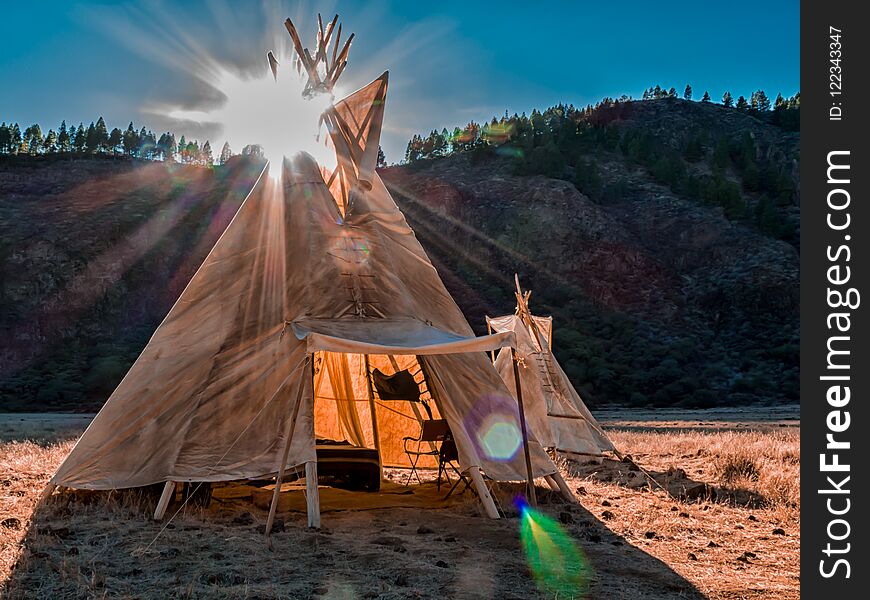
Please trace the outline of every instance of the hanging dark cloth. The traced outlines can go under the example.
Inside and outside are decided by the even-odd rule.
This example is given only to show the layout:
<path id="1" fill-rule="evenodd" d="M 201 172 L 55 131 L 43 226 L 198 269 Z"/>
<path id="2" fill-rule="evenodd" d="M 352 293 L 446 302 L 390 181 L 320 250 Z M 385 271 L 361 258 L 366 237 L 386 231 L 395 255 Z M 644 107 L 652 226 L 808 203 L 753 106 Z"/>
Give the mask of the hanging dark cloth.
<path id="1" fill-rule="evenodd" d="M 400 400 L 421 403 L 424 407 L 430 419 L 432 418 L 431 411 L 428 406 L 420 397 L 420 387 L 412 374 L 407 370 L 401 370 L 390 376 L 386 375 L 376 368 L 372 372 L 372 379 L 380 400 L 386 401 L 393 400 Z"/>

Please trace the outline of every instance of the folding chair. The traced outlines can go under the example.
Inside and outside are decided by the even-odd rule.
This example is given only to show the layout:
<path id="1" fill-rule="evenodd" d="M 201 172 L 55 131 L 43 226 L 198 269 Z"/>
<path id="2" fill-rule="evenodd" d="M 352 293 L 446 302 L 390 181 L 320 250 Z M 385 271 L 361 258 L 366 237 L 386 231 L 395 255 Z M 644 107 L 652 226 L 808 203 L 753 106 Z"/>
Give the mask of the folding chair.
<path id="1" fill-rule="evenodd" d="M 471 489 L 476 496 L 477 492 L 470 485 L 470 481 L 459 469 L 455 464 L 458 460 L 458 450 L 452 436 L 448 428 L 448 434 L 442 442 L 439 451 L 439 485 L 440 483 L 440 472 L 443 470 L 447 478 L 447 467 L 452 468 L 457 477 L 456 481 L 451 487 L 445 499 L 449 498 L 452 493 L 457 490 L 460 483 L 464 483 L 463 488 L 457 492 L 461 495 L 467 489 Z"/>
<path id="2" fill-rule="evenodd" d="M 439 467 L 437 485 L 440 492 L 441 475 L 443 471 L 449 483 L 446 467 L 441 458 L 443 443 L 446 439 L 450 439 L 450 430 L 446 419 L 428 419 L 421 422 L 421 431 L 419 437 L 403 437 L 403 446 L 411 464 L 411 470 L 405 485 L 409 485 L 412 477 L 417 476 L 418 482 L 423 483 L 416 468 L 421 456 L 439 457 Z M 441 443 L 441 448 L 435 447 L 435 443 Z M 424 444 L 428 445 L 428 449 L 423 449 Z"/>

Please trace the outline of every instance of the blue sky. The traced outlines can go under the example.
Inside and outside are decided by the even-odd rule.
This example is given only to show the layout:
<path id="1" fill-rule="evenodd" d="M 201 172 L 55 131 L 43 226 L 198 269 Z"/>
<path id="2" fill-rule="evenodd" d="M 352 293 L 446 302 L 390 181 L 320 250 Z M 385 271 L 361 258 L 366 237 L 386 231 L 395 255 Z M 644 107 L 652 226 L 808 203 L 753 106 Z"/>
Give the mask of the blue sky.
<path id="1" fill-rule="evenodd" d="M 284 17 L 294 18 L 304 35 L 310 36 L 318 10 L 325 16 L 340 12 L 345 29 L 357 33 L 342 84 L 349 90 L 363 85 L 388 68 L 391 72 L 383 146 L 390 161 L 399 160 L 411 134 L 488 118 L 495 114 L 521 112 L 562 102 L 584 105 L 608 96 L 641 95 L 645 88 L 656 83 L 681 90 L 690 82 L 698 98 L 706 89 L 717 101 L 725 90 L 748 96 L 755 88 L 788 96 L 799 90 L 799 1 L 659 2 L 469 2 L 338 2 L 192 1 L 183 3 L 52 0 L 4 5 L 4 31 L 0 41 L 0 121 L 18 121 L 23 127 L 37 121 L 47 130 L 62 121 L 88 123 L 103 114 L 111 128 L 133 121 L 158 131 L 171 130 L 222 143 L 221 133 L 212 127 L 173 122 L 166 114 L 168 105 L 194 110 L 220 102 L 220 96 L 200 74 L 204 63 L 216 62 L 250 74 L 263 73 L 267 48 L 287 53 Z"/>

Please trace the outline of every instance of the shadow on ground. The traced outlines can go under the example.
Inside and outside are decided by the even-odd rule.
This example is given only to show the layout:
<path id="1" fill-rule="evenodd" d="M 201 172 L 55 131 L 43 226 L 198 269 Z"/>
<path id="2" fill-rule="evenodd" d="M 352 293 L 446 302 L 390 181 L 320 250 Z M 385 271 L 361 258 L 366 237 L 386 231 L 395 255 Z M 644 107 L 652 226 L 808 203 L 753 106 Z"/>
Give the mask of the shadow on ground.
<path id="1" fill-rule="evenodd" d="M 73 494 L 61 492 L 36 509 L 21 542 L 21 552 L 3 591 L 6 598 L 123 596 L 189 598 L 543 598 L 552 597 L 535 586 L 519 541 L 519 519 L 509 500 L 522 487 L 501 484 L 495 492 L 506 512 L 504 520 L 489 520 L 479 515 L 478 505 L 470 491 L 448 508 L 395 508 L 360 511 L 332 511 L 324 504 L 323 528 L 318 532 L 307 530 L 305 515 L 297 511 L 283 514 L 269 543 L 258 531 L 267 514 L 242 497 L 214 503 L 207 509 L 184 508 L 169 522 L 157 523 L 149 519 L 156 498 L 145 492 Z M 548 490 L 540 489 L 541 511 L 555 519 L 587 556 L 594 571 L 588 598 L 702 598 L 698 590 L 666 565 L 610 531 L 581 505 L 568 505 Z M 166 515 L 179 510 L 176 504 Z"/>

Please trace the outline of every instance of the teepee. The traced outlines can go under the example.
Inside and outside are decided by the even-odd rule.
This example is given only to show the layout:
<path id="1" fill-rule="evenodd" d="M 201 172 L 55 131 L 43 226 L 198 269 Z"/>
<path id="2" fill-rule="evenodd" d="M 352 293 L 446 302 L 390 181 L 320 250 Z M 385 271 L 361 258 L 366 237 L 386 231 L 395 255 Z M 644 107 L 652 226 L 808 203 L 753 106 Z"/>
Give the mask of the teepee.
<path id="1" fill-rule="evenodd" d="M 516 395 L 517 383 L 525 400 L 524 405 L 529 431 L 545 448 L 567 453 L 597 455 L 616 449 L 586 406 L 552 354 L 552 317 L 533 316 L 528 307 L 530 291 L 523 292 L 516 276 L 516 293 L 517 307 L 514 314 L 491 318 L 486 317 L 489 332 L 497 334 L 511 333 L 515 334 L 515 350 L 504 348 L 493 354 L 493 362 L 510 391 Z"/>
<path id="2" fill-rule="evenodd" d="M 321 118 L 337 160 L 331 173 L 304 152 L 267 166 L 241 207 L 125 377 L 52 478 L 47 494 L 56 486 L 95 489 L 127 488 L 166 482 L 155 517 L 162 516 L 178 482 L 213 482 L 275 476 L 277 481 L 266 533 L 274 517 L 281 481 L 288 470 L 305 470 L 309 526 L 319 527 L 316 438 L 326 437 L 376 449 L 381 464 L 405 464 L 401 437 L 417 435 L 422 417 L 414 404 L 381 399 L 371 383 L 375 368 L 386 376 L 405 370 L 414 375 L 436 416 L 447 420 L 458 448 L 460 468 L 471 477 L 489 517 L 499 516 L 484 479 L 530 481 L 539 476 L 573 500 L 558 470 L 534 435 L 526 433 L 522 407 L 509 392 L 485 353 L 514 345 L 516 337 L 511 331 L 476 337 L 375 170 L 388 78 L 386 72 L 367 86 L 330 105 Z M 341 31 L 336 18 L 324 28 L 320 22 L 314 51 L 304 48 L 290 19 L 285 24 L 295 44 L 297 69 L 308 76 L 305 95 L 330 94 L 346 65 L 350 38 L 339 51 Z M 280 75 L 278 60 L 269 52 L 269 62 L 276 77 Z"/>

